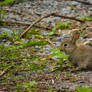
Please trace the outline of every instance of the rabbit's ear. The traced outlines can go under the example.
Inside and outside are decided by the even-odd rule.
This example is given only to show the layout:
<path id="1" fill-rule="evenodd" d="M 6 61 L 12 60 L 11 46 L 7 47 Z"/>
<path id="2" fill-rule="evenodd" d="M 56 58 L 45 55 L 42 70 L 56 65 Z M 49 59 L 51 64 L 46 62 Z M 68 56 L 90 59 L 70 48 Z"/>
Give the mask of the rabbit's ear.
<path id="1" fill-rule="evenodd" d="M 72 34 L 72 39 L 71 39 L 73 44 L 75 44 L 78 39 L 80 35 L 79 31 L 74 31 Z"/>

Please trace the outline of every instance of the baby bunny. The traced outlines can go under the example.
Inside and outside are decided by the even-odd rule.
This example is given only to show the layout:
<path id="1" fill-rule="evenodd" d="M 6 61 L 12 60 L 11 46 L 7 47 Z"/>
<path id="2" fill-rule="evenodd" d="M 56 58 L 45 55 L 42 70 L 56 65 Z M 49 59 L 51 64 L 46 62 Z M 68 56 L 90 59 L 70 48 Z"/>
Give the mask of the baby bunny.
<path id="1" fill-rule="evenodd" d="M 70 62 L 76 66 L 78 66 L 79 70 L 80 69 L 92 70 L 92 47 L 88 45 L 82 44 L 78 44 L 78 39 L 80 35 L 78 31 L 74 31 L 76 32 L 73 32 L 72 37 L 70 38 L 65 39 L 61 44 L 60 46 L 60 50 L 65 52 L 65 53 L 70 55 L 69 58 Z"/>

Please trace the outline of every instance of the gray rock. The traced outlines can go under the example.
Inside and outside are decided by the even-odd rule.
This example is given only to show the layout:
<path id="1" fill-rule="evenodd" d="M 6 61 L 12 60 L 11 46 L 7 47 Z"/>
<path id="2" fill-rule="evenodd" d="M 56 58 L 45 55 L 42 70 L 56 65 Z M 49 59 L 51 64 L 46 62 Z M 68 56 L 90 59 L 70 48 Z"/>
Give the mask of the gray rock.
<path id="1" fill-rule="evenodd" d="M 12 30 L 11 30 L 7 28 L 1 28 L 0 30 L 0 34 L 7 33 L 9 37 L 10 36 L 11 37 L 13 33 Z"/>

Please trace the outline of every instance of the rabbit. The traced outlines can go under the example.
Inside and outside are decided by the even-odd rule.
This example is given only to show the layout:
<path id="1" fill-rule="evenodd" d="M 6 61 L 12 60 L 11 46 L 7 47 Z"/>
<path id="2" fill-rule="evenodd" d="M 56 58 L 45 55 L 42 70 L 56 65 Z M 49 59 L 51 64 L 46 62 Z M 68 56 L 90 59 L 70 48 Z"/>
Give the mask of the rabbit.
<path id="1" fill-rule="evenodd" d="M 68 58 L 71 63 L 76 66 L 78 66 L 78 68 L 82 70 L 82 69 L 91 70 L 92 70 L 92 47 L 91 46 L 79 43 L 78 44 L 78 39 L 80 35 L 81 34 L 77 31 L 75 32 L 73 32 L 73 34 L 71 38 L 68 38 L 64 40 L 63 41 L 60 46 L 60 50 L 66 52 L 64 53 L 69 54 L 69 58 Z"/>

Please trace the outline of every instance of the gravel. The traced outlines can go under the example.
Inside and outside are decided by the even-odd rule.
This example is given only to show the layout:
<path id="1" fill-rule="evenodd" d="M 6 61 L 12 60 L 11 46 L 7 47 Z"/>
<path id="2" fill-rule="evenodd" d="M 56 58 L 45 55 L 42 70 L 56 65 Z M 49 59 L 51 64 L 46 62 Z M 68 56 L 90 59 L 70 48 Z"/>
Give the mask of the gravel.
<path id="1" fill-rule="evenodd" d="M 78 18 L 82 16 L 91 15 L 92 13 L 92 6 L 88 5 L 86 5 L 73 1 L 66 1 L 66 0 L 64 1 L 60 0 L 62 1 L 56 0 L 36 0 L 38 1 L 34 0 L 24 0 L 23 2 L 19 3 L 17 2 L 11 6 L 12 5 L 7 6 L 7 10 L 8 9 L 21 11 L 31 16 L 32 16 L 32 18 L 28 18 L 28 16 L 24 16 L 12 13 L 7 13 L 7 16 L 2 20 L 13 21 L 20 21 L 25 23 L 29 23 L 31 24 L 35 19 L 41 17 L 39 16 L 43 15 L 53 12 L 58 12 L 64 15 L 70 16 L 74 16 L 78 17 Z M 66 80 L 64 81 L 60 80 L 55 83 L 55 87 L 60 89 L 67 90 L 73 90 L 78 86 L 84 86 L 92 88 L 92 71 L 87 71 L 89 72 L 83 71 L 85 72 L 79 72 L 75 74 L 73 72 L 73 76 L 80 76 L 84 78 L 79 82 L 75 82 L 71 81 L 67 82 Z M 56 23 L 54 22 L 61 19 L 57 17 L 53 17 L 55 18 L 47 18 L 43 20 L 45 22 L 50 23 L 48 22 L 54 23 Z M 60 44 L 61 40 L 60 41 L 60 37 L 55 38 L 57 39 L 55 43 L 55 45 L 56 45 Z M 48 54 L 48 50 L 52 48 L 50 46 L 47 46 L 47 48 L 44 48 L 47 50 L 46 54 L 47 52 Z M 6 8 L 6 7 L 3 6 L 3 8 Z M 6 30 L 5 27 L 4 29 Z M 8 28 L 7 31 L 9 30 Z M 72 8 L 73 6 L 73 10 Z M 39 54 L 41 54 L 40 52 Z"/>

